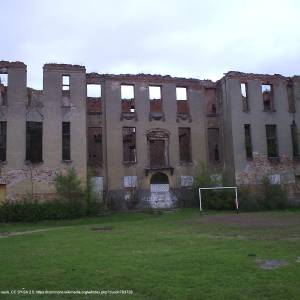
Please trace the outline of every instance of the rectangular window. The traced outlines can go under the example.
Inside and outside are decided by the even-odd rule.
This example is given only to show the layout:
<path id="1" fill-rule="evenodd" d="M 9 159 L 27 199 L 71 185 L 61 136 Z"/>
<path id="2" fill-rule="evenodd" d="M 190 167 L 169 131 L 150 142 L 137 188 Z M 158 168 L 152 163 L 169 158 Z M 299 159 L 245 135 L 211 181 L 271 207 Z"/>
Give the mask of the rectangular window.
<path id="1" fill-rule="evenodd" d="M 245 142 L 246 158 L 248 159 L 252 159 L 253 157 L 252 143 L 251 134 L 251 125 L 249 124 L 245 124 L 244 126 L 245 138 Z"/>
<path id="2" fill-rule="evenodd" d="M 185 87 L 176 87 L 176 100 L 187 100 L 187 88 Z"/>
<path id="3" fill-rule="evenodd" d="M 70 122 L 62 122 L 62 159 L 63 161 L 67 161 L 71 160 L 71 153 L 70 128 Z"/>
<path id="4" fill-rule="evenodd" d="M 42 162 L 42 122 L 26 122 L 26 160 L 31 162 L 32 163 L 38 163 Z"/>
<path id="5" fill-rule="evenodd" d="M 297 126 L 295 122 L 294 121 L 291 125 L 291 132 L 292 142 L 293 156 L 295 157 L 299 157 L 300 155 L 299 147 L 298 134 Z"/>
<path id="6" fill-rule="evenodd" d="M 132 85 L 121 85 L 121 99 L 124 100 L 133 100 L 134 98 L 134 86 Z"/>
<path id="7" fill-rule="evenodd" d="M 276 158 L 279 156 L 278 151 L 277 132 L 277 130 L 276 125 L 266 125 L 266 130 L 267 148 L 267 153 L 269 158 L 276 157 Z"/>
<path id="8" fill-rule="evenodd" d="M 102 136 L 102 128 L 100 127 L 89 127 L 88 130 L 88 161 L 89 165 L 94 166 L 102 166 L 103 162 L 103 157 Z"/>
<path id="9" fill-rule="evenodd" d="M 7 105 L 7 92 L 8 78 L 8 74 L 6 73 L 1 73 L 0 76 L 0 105 Z"/>
<path id="10" fill-rule="evenodd" d="M 123 127 L 122 134 L 123 132 L 123 161 L 126 162 L 136 162 L 136 128 L 134 127 Z"/>
<path id="11" fill-rule="evenodd" d="M 287 84 L 287 88 L 288 102 L 289 112 L 291 113 L 295 113 L 296 111 L 295 104 L 295 100 L 294 95 L 293 86 L 292 82 L 291 82 Z"/>
<path id="12" fill-rule="evenodd" d="M 8 74 L 6 73 L 0 73 L 0 85 L 6 86 L 7 88 L 8 82 Z"/>
<path id="13" fill-rule="evenodd" d="M 149 99 L 152 100 L 161 100 L 161 87 L 159 86 L 149 86 Z"/>
<path id="14" fill-rule="evenodd" d="M 268 84 L 262 84 L 261 87 L 262 91 L 262 95 L 263 101 L 264 111 L 274 111 L 273 94 L 273 90 L 272 85 Z"/>
<path id="15" fill-rule="evenodd" d="M 121 85 L 121 92 L 122 108 L 122 112 L 126 113 L 130 112 L 133 113 L 135 112 L 134 95 L 134 86 L 132 85 Z"/>
<path id="16" fill-rule="evenodd" d="M 208 128 L 208 148 L 209 154 L 208 152 L 209 157 L 209 161 L 212 163 L 216 163 L 220 161 L 220 157 L 219 140 L 219 128 Z"/>
<path id="17" fill-rule="evenodd" d="M 0 161 L 6 161 L 6 154 L 7 136 L 7 122 L 0 122 Z"/>
<path id="18" fill-rule="evenodd" d="M 190 162 L 191 160 L 191 137 L 190 128 L 185 128 L 181 127 L 180 129 L 179 127 L 179 149 L 180 161 L 183 162 Z"/>
<path id="19" fill-rule="evenodd" d="M 242 105 L 243 111 L 247 111 L 249 110 L 248 93 L 248 87 L 247 83 L 241 83 L 241 91 L 242 101 Z"/>
<path id="20" fill-rule="evenodd" d="M 101 85 L 99 84 L 87 84 L 87 97 L 92 98 L 101 98 Z"/>
<path id="21" fill-rule="evenodd" d="M 67 91 L 71 90 L 70 89 L 70 76 L 68 75 L 63 75 L 62 78 L 62 90 Z"/>

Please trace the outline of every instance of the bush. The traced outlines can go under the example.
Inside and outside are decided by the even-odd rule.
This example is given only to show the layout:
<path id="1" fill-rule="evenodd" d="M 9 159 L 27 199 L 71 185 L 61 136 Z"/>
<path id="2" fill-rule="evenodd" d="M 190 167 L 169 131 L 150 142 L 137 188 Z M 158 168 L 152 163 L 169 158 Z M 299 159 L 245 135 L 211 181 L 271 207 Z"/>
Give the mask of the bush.
<path id="1" fill-rule="evenodd" d="M 238 193 L 239 209 L 242 211 L 257 211 L 261 209 L 260 206 L 259 199 L 258 201 L 259 196 L 253 192 L 249 186 L 241 186 L 240 188 L 239 186 Z"/>
<path id="2" fill-rule="evenodd" d="M 288 207 L 288 202 L 287 191 L 285 187 L 279 184 L 271 184 L 267 176 L 262 179 L 262 184 L 260 193 L 255 193 L 248 187 L 244 186 L 239 188 L 239 199 L 240 209 L 244 211 L 249 211 L 270 210 L 283 209 Z"/>
<path id="3" fill-rule="evenodd" d="M 73 168 L 72 168 L 68 170 L 66 175 L 60 173 L 56 176 L 55 183 L 56 190 L 61 200 L 74 201 L 78 200 L 82 200 L 84 197 L 84 192 L 81 186 L 81 182 L 76 173 L 75 169 Z"/>
<path id="4" fill-rule="evenodd" d="M 269 179 L 268 177 L 264 177 L 262 181 L 262 197 L 258 199 L 260 203 L 259 203 L 261 208 L 266 210 L 283 209 L 288 207 L 288 202 L 287 191 L 285 187 L 279 184 L 271 184 Z"/>
<path id="5" fill-rule="evenodd" d="M 234 190 L 228 190 L 223 189 L 223 190 L 201 190 L 203 200 L 202 205 L 204 209 L 228 210 L 235 209 L 235 204 L 234 200 L 235 198 L 235 194 Z M 211 175 L 206 164 L 202 163 L 200 166 L 198 173 L 195 179 L 195 203 L 198 207 L 199 203 L 199 187 L 214 187 L 222 185 L 223 187 L 224 179 L 224 175 L 220 183 L 217 178 L 211 176 Z"/>
<path id="6" fill-rule="evenodd" d="M 47 220 L 70 219 L 82 217 L 86 215 L 86 209 L 85 204 L 79 201 L 70 202 L 55 200 L 41 203 L 30 201 L 11 202 L 7 202 L 0 206 L 0 222 L 16 222 L 20 221 L 29 222 L 34 222 L 42 220 Z"/>

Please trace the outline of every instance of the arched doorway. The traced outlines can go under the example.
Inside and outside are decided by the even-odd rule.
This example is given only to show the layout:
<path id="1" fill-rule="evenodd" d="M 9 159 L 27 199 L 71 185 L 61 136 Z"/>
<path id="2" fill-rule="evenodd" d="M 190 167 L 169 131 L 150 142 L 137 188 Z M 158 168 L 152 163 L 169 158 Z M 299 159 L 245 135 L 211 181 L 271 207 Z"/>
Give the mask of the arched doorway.
<path id="1" fill-rule="evenodd" d="M 169 180 L 167 175 L 161 172 L 156 172 L 158 173 L 153 174 L 150 181 L 150 184 L 169 184 Z"/>
<path id="2" fill-rule="evenodd" d="M 169 179 L 167 175 L 161 172 L 158 172 L 153 174 L 150 180 L 150 204 L 152 208 L 170 208 L 174 205 L 173 204 L 172 198 L 170 194 L 169 183 Z"/>

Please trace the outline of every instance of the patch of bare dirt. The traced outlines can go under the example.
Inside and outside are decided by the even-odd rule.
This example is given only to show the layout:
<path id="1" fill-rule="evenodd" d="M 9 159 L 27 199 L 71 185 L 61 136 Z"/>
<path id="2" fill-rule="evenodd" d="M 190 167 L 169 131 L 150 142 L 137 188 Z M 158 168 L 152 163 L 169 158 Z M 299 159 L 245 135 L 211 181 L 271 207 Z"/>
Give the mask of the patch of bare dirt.
<path id="1" fill-rule="evenodd" d="M 266 270 L 270 270 L 280 268 L 280 267 L 288 265 L 288 262 L 286 260 L 280 259 L 266 260 L 259 258 L 257 258 L 256 261 L 260 268 Z"/>
<path id="2" fill-rule="evenodd" d="M 236 225 L 240 227 L 263 227 L 272 228 L 281 227 L 279 228 L 294 226 L 300 226 L 300 215 L 288 215 L 284 216 L 280 215 L 270 215 L 248 214 L 226 214 L 224 215 L 205 215 L 200 217 L 199 222 L 208 223 L 218 223 L 232 225 Z"/>
<path id="3" fill-rule="evenodd" d="M 98 227 L 90 228 L 94 231 L 101 232 L 112 231 L 113 228 L 111 226 L 108 226 L 104 227 Z"/>

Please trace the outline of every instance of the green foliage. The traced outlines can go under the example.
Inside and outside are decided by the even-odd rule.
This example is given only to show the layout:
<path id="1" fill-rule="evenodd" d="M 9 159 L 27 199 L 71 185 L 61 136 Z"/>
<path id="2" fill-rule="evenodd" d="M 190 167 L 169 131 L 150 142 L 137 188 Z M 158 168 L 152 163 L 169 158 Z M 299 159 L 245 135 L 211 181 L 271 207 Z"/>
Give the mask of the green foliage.
<path id="1" fill-rule="evenodd" d="M 239 186 L 238 193 L 239 209 L 242 211 L 256 211 L 260 210 L 260 206 L 258 198 L 259 198 L 259 195 L 255 194 L 251 189 L 250 186 L 241 186 L 240 188 Z"/>
<path id="2" fill-rule="evenodd" d="M 222 189 L 224 190 L 201 190 L 203 200 L 202 205 L 204 209 L 213 209 L 220 210 L 222 209 L 227 210 L 231 210 L 235 208 L 235 204 L 234 200 L 235 198 L 235 194 L 234 190 L 228 190 Z M 226 186 L 226 179 L 224 175 L 220 181 L 217 177 L 212 176 L 208 169 L 208 167 L 203 161 L 200 165 L 194 184 L 195 188 L 195 199 L 196 205 L 199 205 L 199 187 L 207 187 Z"/>
<path id="3" fill-rule="evenodd" d="M 81 182 L 76 173 L 75 168 L 70 168 L 65 175 L 61 173 L 60 173 L 56 176 L 55 183 L 56 190 L 61 200 L 66 200 L 72 202 L 70 201 L 82 200 L 84 197 L 84 192 L 81 186 Z"/>
<path id="4" fill-rule="evenodd" d="M 34 222 L 42 220 L 72 219 L 82 217 L 86 214 L 86 210 L 85 205 L 81 202 L 77 201 L 73 202 L 65 201 L 59 201 L 57 200 L 40 203 L 35 201 L 28 201 L 24 200 L 19 202 L 7 202 L 0 206 L 0 222 L 17 222 L 21 221 L 28 222 Z"/>
<path id="5" fill-rule="evenodd" d="M 86 185 L 86 187 L 84 191 L 84 198 L 86 199 L 87 207 L 87 215 L 90 216 L 94 216 L 98 214 L 101 210 L 104 210 L 104 206 L 103 199 L 99 199 L 99 198 L 93 187 L 92 176 L 91 172 L 89 170 L 88 172 L 87 180 Z"/>
<path id="6" fill-rule="evenodd" d="M 264 177 L 262 181 L 263 196 L 260 200 L 259 198 L 260 203 L 260 207 L 267 210 L 282 209 L 288 207 L 288 202 L 287 191 L 285 187 L 279 184 L 271 184 L 269 179 L 268 177 Z"/>
<path id="7" fill-rule="evenodd" d="M 285 187 L 279 184 L 271 184 L 268 177 L 264 177 L 262 180 L 262 185 L 260 193 L 256 192 L 256 193 L 248 187 L 244 186 L 239 188 L 239 199 L 240 209 L 244 211 L 249 211 L 270 210 L 283 209 L 289 207 L 288 202 L 287 191 Z"/>

